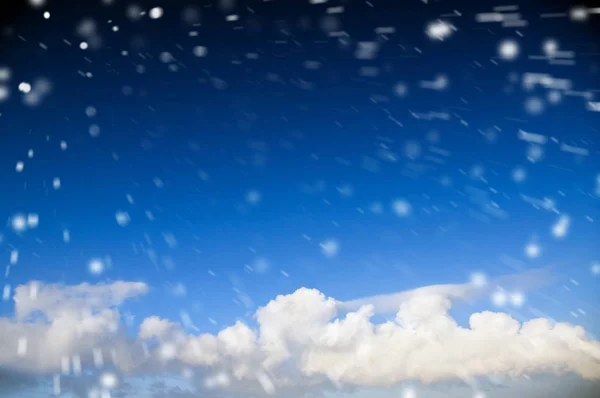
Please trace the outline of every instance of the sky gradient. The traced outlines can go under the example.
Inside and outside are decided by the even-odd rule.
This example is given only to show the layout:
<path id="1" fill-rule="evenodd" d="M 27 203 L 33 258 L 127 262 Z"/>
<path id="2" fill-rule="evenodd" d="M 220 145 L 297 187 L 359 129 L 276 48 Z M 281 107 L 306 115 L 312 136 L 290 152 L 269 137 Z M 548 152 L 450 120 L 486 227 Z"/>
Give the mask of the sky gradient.
<path id="1" fill-rule="evenodd" d="M 447 393 L 482 398 L 505 396 L 595 396 L 600 375 L 600 235 L 599 86 L 598 6 L 563 2 L 515 2 L 510 6 L 489 1 L 283 1 L 157 2 L 47 0 L 0 7 L 0 211 L 6 222 L 0 232 L 0 255 L 5 266 L 0 286 L 0 395 L 10 397 L 172 397 L 303 396 L 311 394 L 339 397 L 395 396 L 433 398 Z M 547 349 L 534 349 L 538 337 Z"/>

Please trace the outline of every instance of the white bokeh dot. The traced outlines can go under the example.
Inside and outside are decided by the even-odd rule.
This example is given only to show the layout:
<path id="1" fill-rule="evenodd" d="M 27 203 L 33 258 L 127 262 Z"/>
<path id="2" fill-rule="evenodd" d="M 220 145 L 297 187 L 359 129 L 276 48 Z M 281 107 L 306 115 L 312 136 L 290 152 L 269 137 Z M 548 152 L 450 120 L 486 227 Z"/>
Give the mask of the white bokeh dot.
<path id="1" fill-rule="evenodd" d="M 32 88 L 30 84 L 26 82 L 21 82 L 18 87 L 19 91 L 25 94 L 27 94 L 32 91 L 31 90 Z"/>
<path id="2" fill-rule="evenodd" d="M 525 297 L 523 293 L 519 292 L 513 292 L 510 296 L 510 301 L 513 306 L 521 308 L 525 302 Z"/>
<path id="3" fill-rule="evenodd" d="M 554 105 L 559 103 L 562 99 L 562 95 L 559 91 L 555 90 L 553 90 L 547 93 L 547 99 L 549 103 Z"/>
<path id="4" fill-rule="evenodd" d="M 336 240 L 330 239 L 319 244 L 321 251 L 326 257 L 331 258 L 335 257 L 338 254 L 339 250 L 339 244 Z"/>
<path id="5" fill-rule="evenodd" d="M 118 225 L 122 227 L 126 227 L 131 221 L 130 217 L 128 213 L 124 211 L 117 211 L 115 214 L 115 218 Z"/>
<path id="6" fill-rule="evenodd" d="M 432 39 L 439 40 L 444 40 L 450 36 L 454 31 L 454 27 L 449 23 L 445 21 L 440 20 L 429 23 L 427 26 L 426 29 L 427 36 Z"/>
<path id="7" fill-rule="evenodd" d="M 517 58 L 520 52 L 519 46 L 517 42 L 509 39 L 510 40 L 505 40 L 500 43 L 498 47 L 498 55 L 503 59 L 508 61 L 513 60 Z"/>
<path id="8" fill-rule="evenodd" d="M 407 387 L 403 389 L 401 398 L 417 398 L 417 394 L 415 389 L 411 387 Z"/>
<path id="9" fill-rule="evenodd" d="M 559 46 L 557 41 L 552 39 L 548 39 L 543 42 L 542 48 L 546 56 L 550 57 L 554 57 L 556 54 L 558 50 Z"/>
<path id="10" fill-rule="evenodd" d="M 471 279 L 471 284 L 475 286 L 476 287 L 482 287 L 486 286 L 488 282 L 485 274 L 481 272 L 476 272 L 471 275 L 470 281 Z"/>
<path id="11" fill-rule="evenodd" d="M 581 6 L 576 6 L 578 7 L 573 7 L 570 11 L 569 15 L 571 20 L 579 22 L 584 21 L 588 19 L 589 13 L 587 9 L 585 7 Z"/>
<path id="12" fill-rule="evenodd" d="M 525 181 L 527 177 L 527 173 L 522 167 L 518 167 L 512 170 L 512 177 L 513 181 L 517 183 L 521 183 Z"/>
<path id="13" fill-rule="evenodd" d="M 95 258 L 95 259 L 90 260 L 88 264 L 88 271 L 94 275 L 99 275 L 103 273 L 105 269 L 105 265 L 103 261 L 100 259 Z"/>
<path id="14" fill-rule="evenodd" d="M 411 212 L 411 205 L 407 201 L 402 199 L 397 199 L 399 200 L 395 200 L 392 204 L 392 209 L 395 214 L 400 217 L 404 217 L 408 216 Z"/>
<path id="15" fill-rule="evenodd" d="M 206 56 L 208 51 L 206 47 L 202 46 L 195 46 L 193 49 L 193 55 L 197 57 L 204 57 Z"/>
<path id="16" fill-rule="evenodd" d="M 94 137 L 98 137 L 100 134 L 100 128 L 99 126 L 94 124 L 90 126 L 88 131 L 89 131 L 90 136 Z"/>
<path id="17" fill-rule="evenodd" d="M 260 192 L 256 190 L 251 190 L 246 193 L 246 198 L 245 198 L 247 203 L 253 205 L 257 205 L 261 200 L 262 196 Z"/>
<path id="18" fill-rule="evenodd" d="M 118 379 L 116 375 L 112 373 L 106 372 L 101 375 L 99 381 L 101 386 L 105 389 L 114 389 L 118 384 Z"/>
<path id="19" fill-rule="evenodd" d="M 161 344 L 159 352 L 160 358 L 167 361 L 173 359 L 177 354 L 177 350 L 175 344 L 169 342 Z"/>
<path id="20" fill-rule="evenodd" d="M 0 102 L 2 102 L 6 100 L 10 97 L 10 91 L 6 86 L 0 85 Z"/>
<path id="21" fill-rule="evenodd" d="M 544 107 L 544 103 L 540 98 L 536 97 L 531 97 L 526 99 L 524 106 L 527 113 L 531 115 L 537 115 L 541 114 L 544 110 L 545 106 Z"/>
<path id="22" fill-rule="evenodd" d="M 33 7 L 35 8 L 39 8 L 45 5 L 46 4 L 46 0 L 29 0 L 29 4 Z"/>
<path id="23" fill-rule="evenodd" d="M 152 19 L 158 19 L 162 17 L 164 13 L 163 9 L 160 7 L 155 7 L 151 9 L 149 13 L 149 17 Z"/>
<path id="24" fill-rule="evenodd" d="M 501 290 L 497 290 L 492 294 L 491 299 L 492 303 L 497 307 L 501 307 L 505 306 L 508 300 L 507 294 L 503 291 Z"/>
<path id="25" fill-rule="evenodd" d="M 531 258 L 535 258 L 539 257 L 541 253 L 541 249 L 539 245 L 537 243 L 531 242 L 533 243 L 528 243 L 525 247 L 525 253 L 527 257 Z"/>
<path id="26" fill-rule="evenodd" d="M 15 214 L 11 219 L 11 226 L 14 231 L 18 233 L 21 232 L 25 231 L 27 228 L 27 220 L 25 215 L 23 214 Z"/>
<path id="27" fill-rule="evenodd" d="M 544 149 L 539 145 L 530 145 L 527 150 L 527 158 L 530 162 L 535 163 L 543 159 L 544 155 Z"/>
<path id="28" fill-rule="evenodd" d="M 405 83 L 403 82 L 397 82 L 394 86 L 393 90 L 395 95 L 398 97 L 403 97 L 407 95 L 408 89 Z"/>

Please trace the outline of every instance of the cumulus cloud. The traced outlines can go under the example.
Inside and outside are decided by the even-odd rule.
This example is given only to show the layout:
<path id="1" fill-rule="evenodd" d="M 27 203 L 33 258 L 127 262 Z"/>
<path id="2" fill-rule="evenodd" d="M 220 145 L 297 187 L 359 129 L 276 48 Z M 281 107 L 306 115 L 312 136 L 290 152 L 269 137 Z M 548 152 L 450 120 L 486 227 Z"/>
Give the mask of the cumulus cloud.
<path id="1" fill-rule="evenodd" d="M 167 320 L 154 316 L 144 319 L 140 326 L 139 335 L 141 339 L 161 338 L 167 334 L 174 328 L 176 327 L 176 324 Z"/>
<path id="2" fill-rule="evenodd" d="M 407 382 L 432 383 L 471 379 L 483 376 L 518 376 L 539 373 L 567 373 L 591 380 L 600 381 L 600 342 L 590 339 L 583 328 L 564 323 L 554 323 L 540 318 L 521 323 L 508 314 L 485 311 L 472 314 L 466 327 L 459 324 L 449 313 L 455 302 L 478 294 L 473 284 L 431 286 L 391 295 L 341 302 L 314 289 L 301 288 L 291 294 L 278 296 L 256 311 L 252 323 L 237 322 L 215 334 L 189 334 L 177 323 L 153 316 L 143 320 L 135 342 L 117 333 L 120 316 L 116 307 L 125 300 L 147 293 L 147 286 L 139 283 L 118 282 L 113 284 L 68 286 L 46 285 L 36 282 L 15 289 L 15 319 L 0 318 L 0 368 L 29 372 L 58 372 L 67 363 L 75 367 L 75 357 L 85 367 L 98 349 L 118 351 L 114 358 L 130 358 L 110 363 L 121 371 L 143 373 L 170 370 L 183 371 L 199 391 L 217 396 L 223 392 L 247 396 L 298 396 L 307 391 L 322 391 L 328 387 L 385 387 Z M 396 315 L 391 321 L 375 322 L 374 313 L 393 308 Z M 27 348 L 22 350 L 23 339 L 27 340 Z"/>
<path id="3" fill-rule="evenodd" d="M 127 299 L 145 294 L 148 289 L 144 283 L 117 282 L 110 284 L 64 286 L 57 284 L 46 284 L 34 281 L 17 287 L 14 294 L 15 310 L 15 319 L 0 318 L 0 367 L 17 371 L 40 373 L 63 371 L 79 372 L 93 354 L 93 350 L 105 347 L 114 347 L 115 342 L 111 340 L 119 331 L 120 315 L 117 306 Z"/>
<path id="4" fill-rule="evenodd" d="M 369 303 L 340 317 L 341 303 L 314 289 L 301 288 L 292 294 L 279 296 L 256 312 L 257 331 L 240 322 L 216 334 L 184 335 L 164 343 L 177 346 L 171 360 L 188 365 L 202 367 L 214 372 L 205 385 L 214 389 L 235 389 L 238 384 L 254 383 L 263 387 L 263 394 L 269 395 L 278 390 L 297 387 L 296 383 L 306 386 L 327 382 L 337 386 L 364 387 L 390 386 L 406 381 L 429 383 L 491 375 L 516 376 L 544 372 L 577 374 L 586 379 L 600 379 L 600 342 L 588 339 L 583 328 L 564 323 L 551 324 L 547 319 L 534 319 L 522 324 L 507 314 L 487 311 L 471 314 L 468 327 L 462 327 L 448 314 L 454 299 L 472 288 L 467 285 L 450 286 L 418 289 L 400 294 L 395 320 L 382 323 L 372 322 L 376 307 Z"/>
<path id="5" fill-rule="evenodd" d="M 29 316 L 37 314 L 42 315 L 51 320 L 63 314 L 84 311 L 95 311 L 120 305 L 127 299 L 147 293 L 148 287 L 144 283 L 117 281 L 113 283 L 92 285 L 85 283 L 73 286 L 68 286 L 57 284 L 46 284 L 36 281 L 32 281 L 27 284 L 16 287 L 13 299 L 15 303 L 15 315 L 18 320 L 23 320 Z"/>

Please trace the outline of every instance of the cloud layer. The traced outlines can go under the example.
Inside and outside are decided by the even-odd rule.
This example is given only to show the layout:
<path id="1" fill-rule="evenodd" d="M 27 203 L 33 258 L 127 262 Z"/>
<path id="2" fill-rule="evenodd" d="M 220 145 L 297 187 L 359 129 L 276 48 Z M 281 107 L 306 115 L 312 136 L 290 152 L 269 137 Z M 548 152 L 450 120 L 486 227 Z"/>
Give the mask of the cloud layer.
<path id="1" fill-rule="evenodd" d="M 148 287 L 142 283 L 119 282 L 95 285 L 83 284 L 73 286 L 49 285 L 34 281 L 17 287 L 14 292 L 15 312 L 14 319 L 0 318 L 0 368 L 33 373 L 66 372 L 81 372 L 82 367 L 96 353 L 96 362 L 104 361 L 101 349 L 105 349 L 107 355 L 117 342 L 121 317 L 117 308 L 123 301 L 147 293 Z"/>
<path id="2" fill-rule="evenodd" d="M 329 380 L 336 385 L 355 386 L 389 386 L 404 381 L 418 381 L 427 383 L 492 375 L 517 376 L 536 372 L 575 373 L 587 379 L 600 378 L 600 342 L 588 340 L 583 328 L 563 323 L 553 325 L 546 319 L 535 319 L 521 324 L 506 313 L 485 312 L 471 314 L 468 327 L 461 327 L 449 314 L 452 302 L 446 293 L 458 289 L 421 289 L 405 294 L 394 321 L 373 324 L 374 306 L 367 304 L 339 319 L 336 301 L 315 290 L 302 288 L 289 295 L 279 296 L 257 311 L 255 316 L 259 326 L 257 332 L 239 322 L 215 335 L 163 335 L 160 343 L 171 347 L 170 356 L 161 359 L 178 361 L 186 365 L 211 367 L 221 378 L 221 383 L 213 382 L 212 387 L 225 387 L 236 382 L 254 380 L 262 385 L 260 378 L 268 374 L 269 386 L 265 392 L 274 391 L 279 387 L 289 387 L 294 374 L 302 376 L 301 380 Z"/>
<path id="3" fill-rule="evenodd" d="M 270 395 L 304 391 L 328 385 L 351 387 L 373 387 L 390 386 L 406 381 L 428 383 L 468 379 L 492 375 L 515 376 L 545 372 L 573 373 L 590 380 L 600 379 L 600 342 L 588 339 L 583 328 L 564 323 L 552 324 L 547 319 L 534 319 L 522 324 L 507 314 L 487 311 L 471 314 L 468 327 L 461 327 L 449 314 L 453 300 L 471 295 L 473 287 L 469 285 L 431 286 L 393 295 L 342 303 L 314 289 L 301 288 L 289 295 L 280 295 L 256 311 L 253 326 L 238 322 L 216 334 L 189 334 L 178 324 L 155 316 L 142 321 L 136 340 L 127 339 L 118 329 L 120 315 L 116 307 L 126 299 L 145 294 L 148 289 L 145 284 L 122 282 L 100 285 L 59 286 L 33 282 L 15 289 L 15 319 L 0 318 L 0 367 L 21 372 L 61 372 L 75 374 L 88 366 L 101 367 L 109 362 L 124 371 L 184 370 L 204 390 L 242 392 L 248 395 Z M 391 301 L 397 305 L 395 319 L 379 324 L 371 320 L 378 306 L 388 308 Z"/>

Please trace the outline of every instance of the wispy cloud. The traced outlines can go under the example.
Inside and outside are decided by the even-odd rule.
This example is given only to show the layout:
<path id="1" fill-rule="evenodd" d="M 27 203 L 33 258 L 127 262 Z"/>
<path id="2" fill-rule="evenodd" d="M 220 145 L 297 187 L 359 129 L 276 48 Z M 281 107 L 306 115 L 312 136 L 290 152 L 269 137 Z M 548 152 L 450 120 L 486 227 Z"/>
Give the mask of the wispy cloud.
<path id="1" fill-rule="evenodd" d="M 462 284 L 445 284 L 429 286 L 387 294 L 372 296 L 345 301 L 338 303 L 338 308 L 341 312 L 354 311 L 366 305 L 372 305 L 376 313 L 396 313 L 403 302 L 409 300 L 416 295 L 432 294 L 444 296 L 453 301 L 474 300 L 486 296 L 499 287 L 525 292 L 548 285 L 556 279 L 550 268 L 538 268 L 514 274 L 506 275 L 481 283 L 474 281 Z"/>

